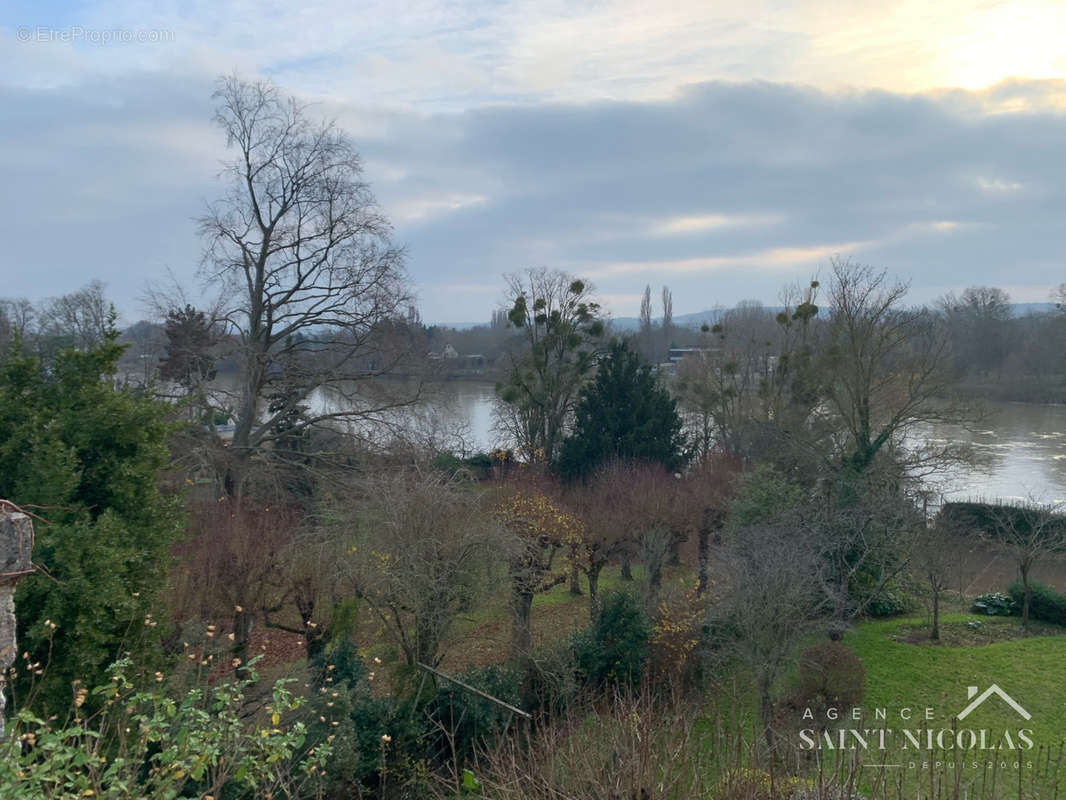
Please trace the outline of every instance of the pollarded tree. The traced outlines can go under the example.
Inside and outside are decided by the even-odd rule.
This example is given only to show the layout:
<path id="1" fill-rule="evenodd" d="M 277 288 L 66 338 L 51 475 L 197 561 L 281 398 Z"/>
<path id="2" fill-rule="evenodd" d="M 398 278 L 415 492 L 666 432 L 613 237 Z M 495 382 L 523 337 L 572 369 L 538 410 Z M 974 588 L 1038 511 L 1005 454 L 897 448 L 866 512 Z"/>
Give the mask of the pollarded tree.
<path id="1" fill-rule="evenodd" d="M 350 138 L 331 122 L 314 120 L 306 107 L 267 82 L 248 83 L 232 76 L 218 82 L 216 121 L 236 155 L 224 168 L 229 190 L 199 222 L 207 246 L 202 275 L 222 296 L 220 321 L 239 344 L 237 355 L 242 367 L 227 487 L 236 492 L 251 456 L 278 436 L 275 421 L 287 418 L 311 389 L 327 388 L 333 401 L 300 419 L 299 426 L 307 427 L 330 421 L 362 422 L 400 401 L 390 396 L 369 401 L 356 390 L 362 380 L 390 372 L 409 352 L 382 336 L 382 326 L 400 316 L 409 300 L 401 250 L 390 244 L 390 228 L 364 180 L 361 161 Z M 288 400 L 267 411 L 264 407 L 269 396 L 283 396 Z"/>
<path id="2" fill-rule="evenodd" d="M 567 571 L 553 572 L 554 557 L 569 543 L 584 536 L 584 527 L 580 518 L 563 508 L 542 490 L 504 489 L 495 506 L 495 516 L 506 532 L 504 547 L 511 584 L 512 637 L 511 642 L 511 659 L 517 662 L 530 656 L 532 643 L 531 614 L 533 598 L 566 580 Z"/>
<path id="3" fill-rule="evenodd" d="M 524 334 L 522 349 L 511 353 L 510 369 L 507 378 L 496 386 L 501 403 L 497 415 L 501 425 L 516 443 L 529 461 L 552 462 L 582 385 L 593 367 L 599 340 L 603 333 L 603 322 L 598 319 L 599 305 L 592 298 L 592 286 L 563 272 L 531 269 L 519 274 L 508 275 L 508 321 Z"/>
<path id="4" fill-rule="evenodd" d="M 612 341 L 605 357 L 600 360 L 594 380 L 582 390 L 575 412 L 574 431 L 564 441 L 557 465 L 558 471 L 564 478 L 573 479 L 587 475 L 611 457 L 661 463 L 667 470 L 677 469 L 686 459 L 682 422 L 676 408 L 676 402 L 658 381 L 648 365 L 622 341 Z"/>

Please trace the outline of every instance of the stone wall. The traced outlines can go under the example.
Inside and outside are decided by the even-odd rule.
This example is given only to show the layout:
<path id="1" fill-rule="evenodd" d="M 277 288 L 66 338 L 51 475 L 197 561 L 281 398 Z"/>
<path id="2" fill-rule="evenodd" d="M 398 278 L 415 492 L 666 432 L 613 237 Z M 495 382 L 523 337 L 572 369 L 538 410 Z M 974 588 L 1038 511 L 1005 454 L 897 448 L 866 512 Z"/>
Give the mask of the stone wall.
<path id="1" fill-rule="evenodd" d="M 0 737 L 4 732 L 4 715 L 6 704 L 6 677 L 17 653 L 14 594 L 17 579 L 33 570 L 31 558 L 33 539 L 32 521 L 26 514 L 12 510 L 7 510 L 7 503 L 0 510 Z"/>

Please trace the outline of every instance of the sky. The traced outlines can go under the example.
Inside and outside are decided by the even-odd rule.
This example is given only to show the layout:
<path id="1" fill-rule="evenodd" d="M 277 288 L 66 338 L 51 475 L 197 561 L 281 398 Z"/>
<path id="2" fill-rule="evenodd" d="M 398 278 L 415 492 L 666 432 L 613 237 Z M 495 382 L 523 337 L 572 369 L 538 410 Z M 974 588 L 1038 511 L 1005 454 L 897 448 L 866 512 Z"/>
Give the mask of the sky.
<path id="1" fill-rule="evenodd" d="M 214 83 L 221 73 L 269 79 L 351 133 L 362 155 L 366 177 L 404 248 L 424 320 L 432 322 L 485 322 L 503 298 L 503 274 L 529 267 L 555 267 L 590 279 L 614 316 L 635 316 L 645 284 L 672 288 L 675 316 L 753 298 L 774 305 L 783 286 L 815 277 L 837 255 L 886 269 L 911 283 L 910 300 L 922 303 L 972 284 L 1000 285 L 1018 302 L 1042 302 L 1066 276 L 1066 7 L 1062 0 L 851 2 L 560 0 L 438 0 L 280 3 L 273 0 L 104 0 L 73 2 L 17 0 L 0 5 L 0 222 L 5 227 L 0 296 L 44 299 L 101 279 L 127 323 L 147 315 L 141 300 L 148 286 L 175 280 L 194 296 L 202 250 L 194 219 L 224 190 L 217 177 L 227 154 L 222 133 L 212 125 Z"/>

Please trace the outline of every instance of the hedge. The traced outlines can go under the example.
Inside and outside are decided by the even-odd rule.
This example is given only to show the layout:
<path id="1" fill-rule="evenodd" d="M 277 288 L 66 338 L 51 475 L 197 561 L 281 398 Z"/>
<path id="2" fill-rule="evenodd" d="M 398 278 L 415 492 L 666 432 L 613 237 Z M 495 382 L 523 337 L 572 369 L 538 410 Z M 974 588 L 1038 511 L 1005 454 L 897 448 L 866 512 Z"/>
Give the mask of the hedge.
<path id="1" fill-rule="evenodd" d="M 1030 618 L 1055 624 L 1066 626 L 1066 595 L 1062 594 L 1043 584 L 1030 581 L 1032 593 L 1029 612 Z M 1011 583 L 1007 591 L 1016 604 L 1016 613 L 1021 613 L 1024 600 L 1024 587 L 1020 579 Z"/>

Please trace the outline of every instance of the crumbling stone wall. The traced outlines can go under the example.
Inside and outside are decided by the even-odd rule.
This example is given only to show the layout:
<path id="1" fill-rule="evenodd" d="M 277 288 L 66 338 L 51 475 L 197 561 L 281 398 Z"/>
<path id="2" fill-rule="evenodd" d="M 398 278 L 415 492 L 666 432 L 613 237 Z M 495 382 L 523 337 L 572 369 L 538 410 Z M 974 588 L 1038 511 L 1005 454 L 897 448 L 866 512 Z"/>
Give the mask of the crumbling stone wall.
<path id="1" fill-rule="evenodd" d="M 15 585 L 18 578 L 32 571 L 31 557 L 33 541 L 32 521 L 26 514 L 8 509 L 9 504 L 1 501 L 5 505 L 0 508 L 0 738 L 3 734 L 6 702 L 6 677 L 17 653 L 14 595 Z"/>

